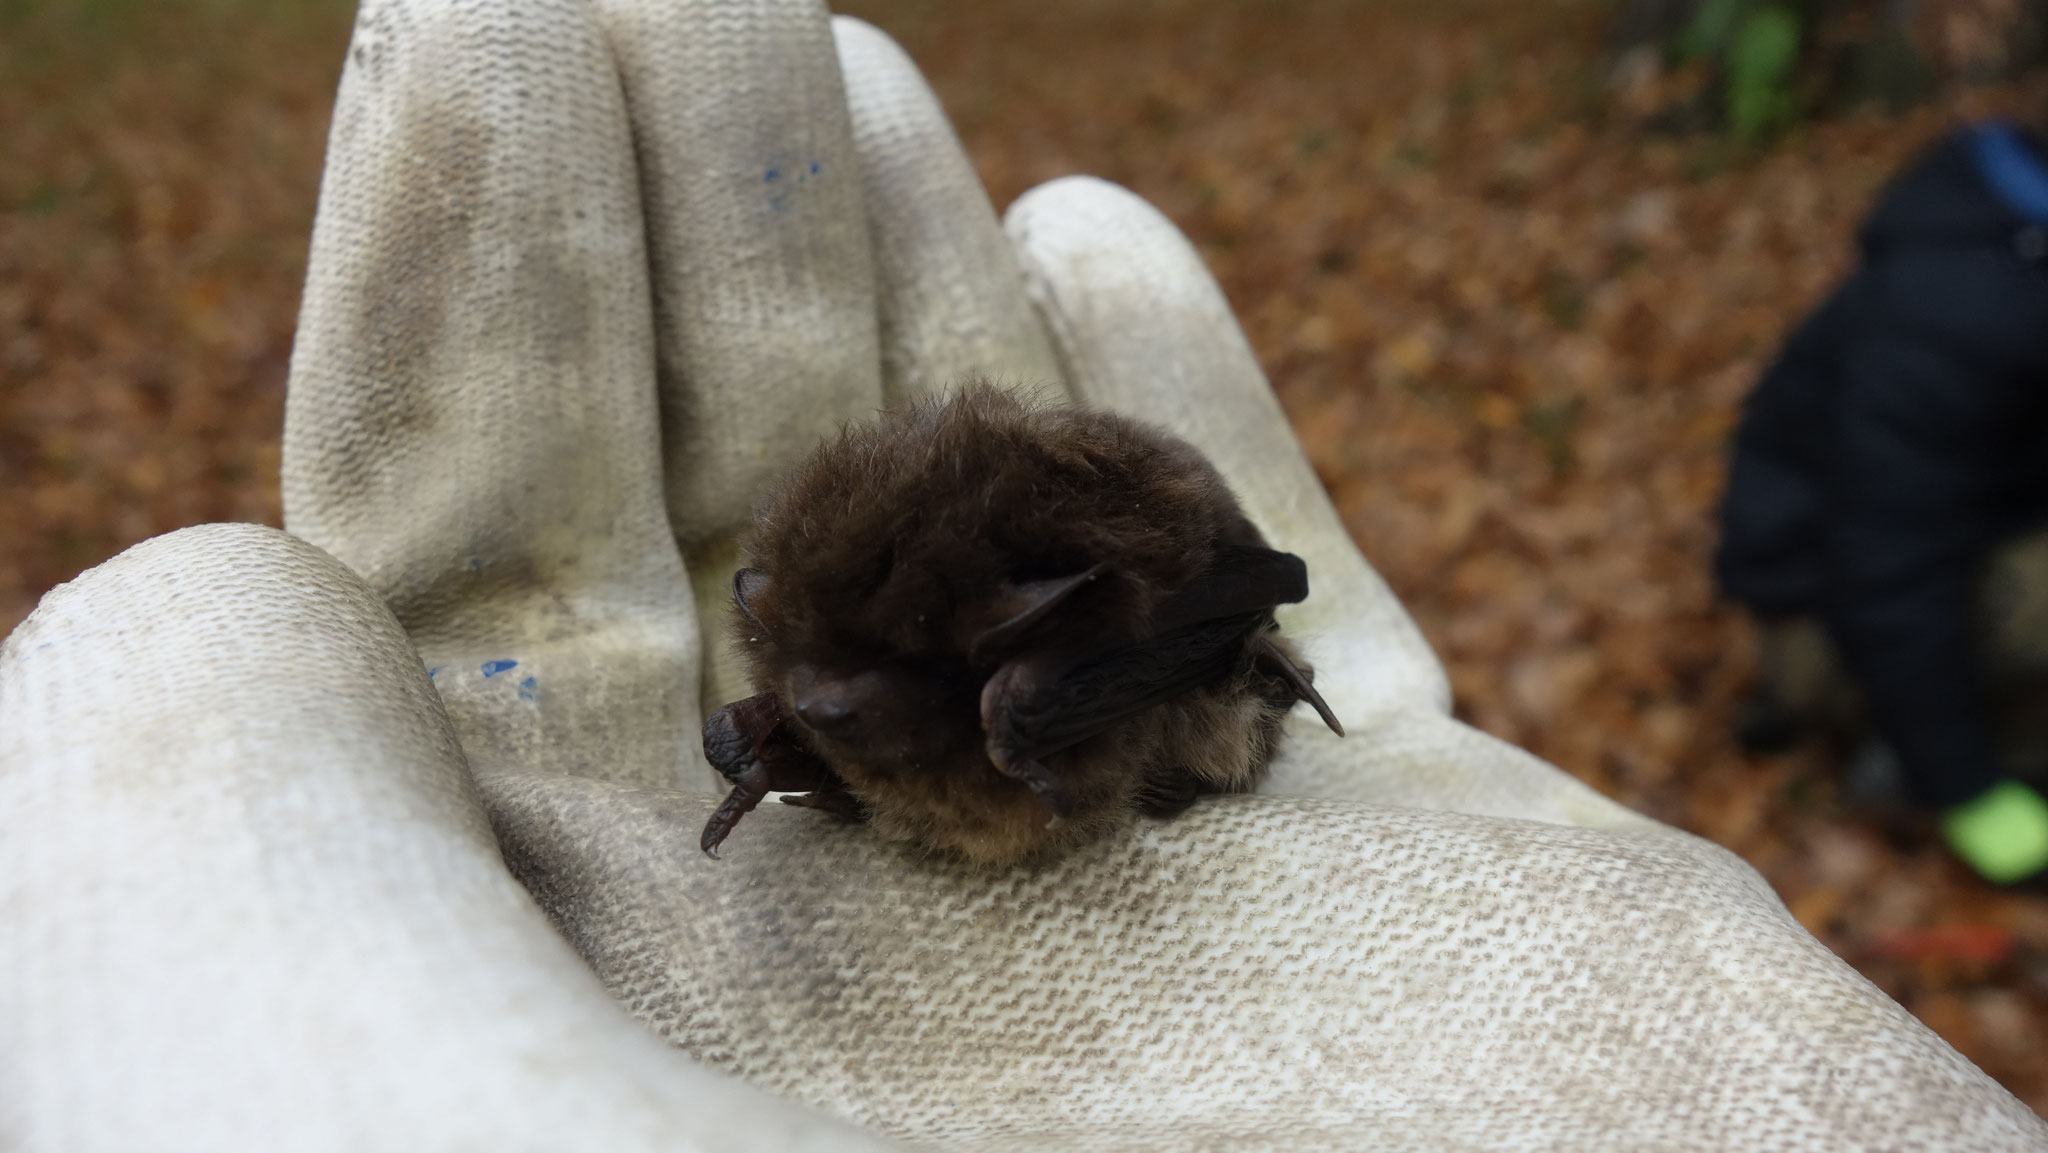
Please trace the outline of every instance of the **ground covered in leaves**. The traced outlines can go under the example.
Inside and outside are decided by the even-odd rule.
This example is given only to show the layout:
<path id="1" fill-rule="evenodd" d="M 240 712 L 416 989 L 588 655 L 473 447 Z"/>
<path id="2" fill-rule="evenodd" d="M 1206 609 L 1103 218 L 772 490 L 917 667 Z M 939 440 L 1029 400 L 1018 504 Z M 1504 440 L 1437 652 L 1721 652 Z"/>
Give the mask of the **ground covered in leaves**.
<path id="1" fill-rule="evenodd" d="M 1418 619 L 1450 669 L 1461 715 L 1556 762 L 1612 796 L 1740 852 L 1771 880 L 1801 922 L 2039 1111 L 2048 1098 L 2048 901 L 1988 893 L 1936 849 L 1852 809 L 1821 755 L 1745 758 L 1729 738 L 1730 717 L 1753 668 L 1753 637 L 1716 597 L 1707 571 L 1726 440 L 1744 394 L 1787 329 L 1848 263 L 1853 225 L 1888 175 L 1957 118 L 1999 108 L 2011 91 L 1979 88 L 1903 116 L 1868 113 L 1802 127 L 1761 150 L 1655 130 L 1652 113 L 1689 80 L 1605 66 L 1601 0 L 1128 0 L 854 0 L 845 6 L 892 31 L 929 73 L 999 206 L 1042 179 L 1088 171 L 1136 188 L 1194 236 L 1231 299 L 1348 526 Z M 45 588 L 147 536 L 208 519 L 278 520 L 277 451 L 284 379 L 328 113 L 351 12 L 336 0 L 266 7 L 251 0 L 0 3 L 0 512 L 0 633 L 14 626 Z"/>

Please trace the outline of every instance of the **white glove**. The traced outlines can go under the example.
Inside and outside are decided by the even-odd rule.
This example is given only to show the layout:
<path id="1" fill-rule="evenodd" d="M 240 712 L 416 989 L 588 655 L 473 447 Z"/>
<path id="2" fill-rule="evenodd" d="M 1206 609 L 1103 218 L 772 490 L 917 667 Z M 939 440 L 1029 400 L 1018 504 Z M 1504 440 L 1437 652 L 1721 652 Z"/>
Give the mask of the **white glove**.
<path id="1" fill-rule="evenodd" d="M 1217 290 L 1182 237 L 1135 197 L 1097 181 L 1056 181 L 1012 206 L 1004 234 L 926 87 L 885 37 L 802 2 L 367 0 L 342 82 L 292 377 L 284 484 L 291 531 L 215 525 L 149 541 L 54 593 L 0 650 L 0 1147 L 29 1149 L 886 1148 L 892 1140 L 953 1149 L 1428 1148 L 2048 1149 L 2048 1127 L 1800 930 L 1755 872 L 1717 848 L 1626 812 L 1553 769 L 1448 718 L 1444 676 L 1400 607 L 1342 535 Z M 1056 862 L 989 875 L 927 861 L 807 810 L 757 810 L 714 863 L 694 846 L 717 795 L 696 743 L 701 710 L 745 692 L 713 642 L 726 579 L 753 494 L 837 422 L 974 372 L 1039 382 L 1164 425 L 1209 451 L 1275 544 L 1307 559 L 1315 597 L 1282 620 L 1307 646 L 1348 740 L 1300 722 L 1263 795 L 1208 800 L 1173 822 L 1143 822 Z"/>

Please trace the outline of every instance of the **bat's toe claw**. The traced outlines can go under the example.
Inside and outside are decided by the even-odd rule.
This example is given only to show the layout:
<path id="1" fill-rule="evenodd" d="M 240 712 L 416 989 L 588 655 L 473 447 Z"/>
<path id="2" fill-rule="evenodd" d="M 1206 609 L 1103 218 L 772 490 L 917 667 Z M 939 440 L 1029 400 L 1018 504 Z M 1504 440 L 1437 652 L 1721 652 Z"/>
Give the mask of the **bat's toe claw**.
<path id="1" fill-rule="evenodd" d="M 717 851 L 750 806 L 743 808 L 736 804 L 733 798 L 729 798 L 708 820 L 700 836 L 700 848 L 706 855 L 715 860 L 721 859 Z"/>
<path id="2" fill-rule="evenodd" d="M 990 761 L 999 772 L 1025 785 L 1053 814 L 1056 819 L 1071 816 L 1075 803 L 1071 791 L 1047 766 L 1028 756 L 1018 755 L 998 742 L 991 741 L 988 751 Z"/>
<path id="3" fill-rule="evenodd" d="M 1259 664 L 1285 681 L 1297 699 L 1309 703 L 1330 730 L 1340 738 L 1346 735 L 1343 726 L 1321 695 L 1313 686 L 1312 676 L 1300 667 L 1268 637 L 1259 639 L 1255 652 Z"/>
<path id="4" fill-rule="evenodd" d="M 1074 807 L 1073 796 L 1063 788 L 1056 790 L 1038 793 L 1038 799 L 1052 813 L 1054 824 L 1072 814 Z"/>
<path id="5" fill-rule="evenodd" d="M 1029 759 L 1021 759 L 1013 763 L 1013 775 L 1030 789 L 1040 802 L 1052 813 L 1054 823 L 1072 815 L 1076 802 L 1070 789 L 1044 765 Z"/>

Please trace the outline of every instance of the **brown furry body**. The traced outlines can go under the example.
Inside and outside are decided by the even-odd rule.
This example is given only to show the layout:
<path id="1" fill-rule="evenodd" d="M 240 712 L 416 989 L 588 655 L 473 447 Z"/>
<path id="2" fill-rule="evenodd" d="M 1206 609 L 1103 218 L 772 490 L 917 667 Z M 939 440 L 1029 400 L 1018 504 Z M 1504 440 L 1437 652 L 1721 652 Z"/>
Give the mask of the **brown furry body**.
<path id="1" fill-rule="evenodd" d="M 735 632 L 758 692 L 774 695 L 802 742 L 834 771 L 878 832 L 986 863 L 998 863 L 1090 836 L 1139 812 L 1176 813 L 1201 792 L 1246 791 L 1260 782 L 1278 745 L 1282 717 L 1297 695 L 1254 659 L 1250 641 L 1225 676 L 1149 707 L 1043 760 L 1073 798 L 1067 820 L 1050 822 L 1040 796 L 996 767 L 986 750 L 980 699 L 994 663 L 1014 653 L 977 651 L 977 641 L 1012 613 L 1016 587 L 1100 566 L 1101 575 L 1016 644 L 1053 651 L 1144 640 L 1156 607 L 1206 572 L 1219 546 L 1264 546 L 1218 473 L 1189 444 L 1115 415 L 1081 408 L 1032 406 L 986 385 L 973 385 L 946 403 L 926 403 L 844 431 L 798 467 L 758 515 L 745 563 L 761 577 L 735 610 Z M 819 682 L 862 686 L 860 724 L 826 732 L 799 719 L 798 696 Z M 1250 638 L 1273 636 L 1269 610 Z"/>

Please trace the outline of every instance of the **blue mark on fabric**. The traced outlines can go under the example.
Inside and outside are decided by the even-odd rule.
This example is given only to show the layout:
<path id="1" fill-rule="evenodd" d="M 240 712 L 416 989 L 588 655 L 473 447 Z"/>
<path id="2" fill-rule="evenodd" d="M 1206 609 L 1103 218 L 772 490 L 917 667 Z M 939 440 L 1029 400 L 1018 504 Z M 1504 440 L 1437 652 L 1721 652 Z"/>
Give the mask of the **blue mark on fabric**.
<path id="1" fill-rule="evenodd" d="M 46 651 L 54 647 L 54 642 L 43 642 L 37 646 L 37 651 Z"/>
<path id="2" fill-rule="evenodd" d="M 431 680 L 435 678 L 444 666 L 435 666 L 428 669 L 428 675 Z"/>
<path id="3" fill-rule="evenodd" d="M 481 666 L 482 674 L 486 679 L 517 667 L 518 661 L 510 659 L 486 661 Z"/>
<path id="4" fill-rule="evenodd" d="M 807 169 L 800 163 L 797 167 L 787 170 L 781 166 L 764 169 L 763 183 L 769 186 L 768 203 L 771 210 L 777 212 L 785 211 L 789 206 L 789 198 L 795 186 L 800 185 L 821 172 L 821 164 L 815 161 L 808 164 Z M 794 174 L 794 181 L 785 179 L 786 171 Z"/>
<path id="5" fill-rule="evenodd" d="M 482 565 L 479 559 L 475 556 L 471 556 L 468 561 L 466 568 L 472 572 L 481 572 Z"/>
<path id="6" fill-rule="evenodd" d="M 2048 165 L 2030 146 L 2013 124 L 1997 119 L 1976 126 L 1969 136 L 1977 167 L 1988 185 L 2015 213 L 2035 224 L 2048 224 Z"/>
<path id="7" fill-rule="evenodd" d="M 518 694 L 522 700 L 533 701 L 537 696 L 537 678 L 528 675 L 518 686 Z"/>

